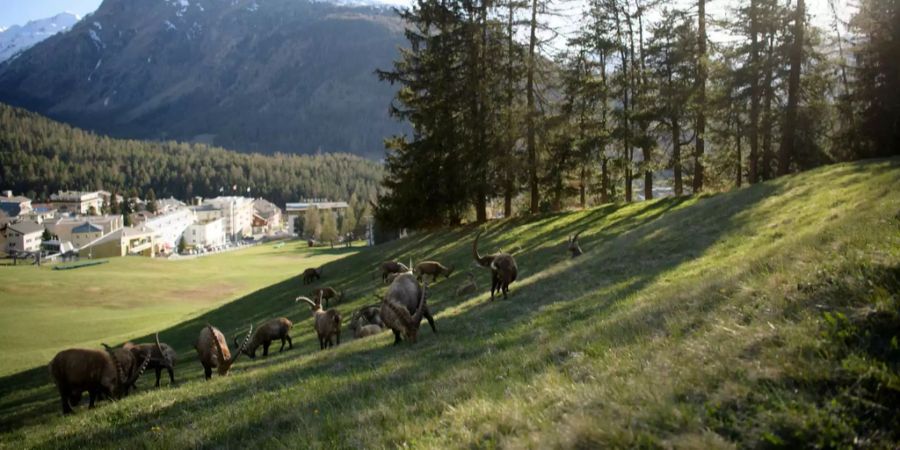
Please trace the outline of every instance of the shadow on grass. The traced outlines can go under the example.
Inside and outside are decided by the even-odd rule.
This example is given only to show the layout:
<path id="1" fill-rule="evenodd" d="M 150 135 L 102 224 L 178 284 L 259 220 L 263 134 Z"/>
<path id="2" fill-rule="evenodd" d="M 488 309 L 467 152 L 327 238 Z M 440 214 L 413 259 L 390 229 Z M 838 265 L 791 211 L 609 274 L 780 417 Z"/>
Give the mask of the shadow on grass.
<path id="1" fill-rule="evenodd" d="M 439 318 L 437 336 L 427 331 L 419 344 L 413 348 L 386 346 L 374 349 L 340 351 L 342 365 L 362 359 L 359 371 L 390 363 L 402 367 L 386 377 L 409 383 L 484 359 L 484 344 L 507 352 L 529 347 L 535 336 L 524 331 L 515 336 L 493 336 L 498 323 L 507 329 L 531 323 L 548 308 L 559 302 L 565 303 L 553 319 L 564 313 L 572 324 L 610 311 L 618 302 L 643 289 L 666 272 L 700 255 L 724 236 L 744 225 L 738 214 L 778 191 L 780 185 L 768 182 L 724 196 L 713 196 L 698 201 L 688 198 L 672 198 L 625 206 L 606 206 L 576 214 L 555 214 L 531 219 L 515 218 L 488 227 L 480 243 L 483 253 L 501 246 L 508 251 L 520 247 L 516 255 L 521 272 L 519 280 L 511 286 L 511 299 L 486 304 L 480 297 L 461 303 L 452 297 L 455 281 L 466 275 L 457 271 L 448 279 L 434 284 L 430 302 L 437 314 L 448 307 L 460 307 L 459 313 Z M 308 308 L 295 305 L 294 298 L 322 285 L 347 290 L 348 299 L 337 307 L 346 319 L 354 308 L 371 302 L 371 293 L 382 286 L 379 278 L 369 276 L 383 260 L 432 257 L 461 268 L 470 264 L 474 228 L 460 228 L 432 234 L 422 234 L 371 249 L 325 265 L 323 279 L 311 285 L 303 285 L 299 276 L 265 288 L 161 332 L 159 337 L 179 351 L 178 380 L 198 380 L 202 372 L 193 350 L 193 342 L 207 321 L 221 329 L 228 339 L 271 317 L 285 316 L 294 321 L 295 350 L 250 363 L 245 358 L 235 370 L 254 372 L 316 350 Z M 0 378 L 0 397 L 26 388 L 37 391 L 13 402 L 0 401 L 1 431 L 13 430 L 59 413 L 56 396 L 43 367 Z M 145 420 L 176 428 L 184 420 L 183 411 L 202 413 L 212 405 L 240 402 L 243 388 L 235 388 L 207 397 L 178 401 L 165 408 L 179 413 L 166 415 L 165 410 L 132 417 L 122 426 L 68 437 L 67 445 L 115 442 L 115 438 L 148 433 Z M 368 379 L 364 382 L 342 384 L 339 392 L 323 393 L 306 406 L 322 410 L 357 400 L 354 409 L 364 410 L 395 394 L 392 389 L 374 394 L 370 391 L 382 379 Z M 332 353 L 270 375 L 254 377 L 254 383 L 297 382 L 330 370 L 336 356 Z M 586 255 L 569 261 L 563 244 L 568 235 L 587 228 L 581 239 Z M 213 442 L 252 440 L 253 421 L 213 437 Z M 604 303 L 577 304 L 585 294 L 608 288 Z M 331 255 L 354 252 L 359 248 L 318 248 L 311 251 Z M 468 386 L 464 384 L 450 387 L 449 398 L 466 398 Z M 479 286 L 487 288 L 488 273 L 479 269 Z M 559 226 L 550 226 L 572 215 L 577 218 Z M 547 363 L 553 355 L 542 355 L 535 364 Z M 415 355 L 415 365 L 398 364 Z M 153 337 L 148 335 L 135 340 L 148 343 Z M 476 349 L 466 348 L 465 344 L 478 344 Z M 385 336 L 379 342 L 392 342 Z"/>

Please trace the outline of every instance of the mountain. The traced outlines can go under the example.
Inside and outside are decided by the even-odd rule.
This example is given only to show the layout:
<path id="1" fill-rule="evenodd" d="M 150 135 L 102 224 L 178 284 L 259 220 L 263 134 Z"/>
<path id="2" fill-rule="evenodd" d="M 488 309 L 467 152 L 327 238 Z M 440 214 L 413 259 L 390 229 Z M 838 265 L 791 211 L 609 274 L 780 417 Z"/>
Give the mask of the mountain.
<path id="1" fill-rule="evenodd" d="M 74 26 L 71 31 L 48 39 L 0 66 L 0 100 L 90 130 L 117 137 L 203 142 L 242 151 L 298 153 L 341 151 L 378 159 L 383 155 L 382 138 L 406 130 L 387 113 L 395 88 L 376 79 L 374 69 L 390 67 L 404 41 L 402 23 L 389 8 L 381 6 L 353 6 L 303 0 L 167 0 L 149 1 L 105 0 L 96 11 Z"/>
<path id="2" fill-rule="evenodd" d="M 30 48 L 42 41 L 58 33 L 69 30 L 80 18 L 75 14 L 64 12 L 48 18 L 30 21 L 24 26 L 15 25 L 5 29 L 0 26 L 0 62 L 5 61 Z"/>

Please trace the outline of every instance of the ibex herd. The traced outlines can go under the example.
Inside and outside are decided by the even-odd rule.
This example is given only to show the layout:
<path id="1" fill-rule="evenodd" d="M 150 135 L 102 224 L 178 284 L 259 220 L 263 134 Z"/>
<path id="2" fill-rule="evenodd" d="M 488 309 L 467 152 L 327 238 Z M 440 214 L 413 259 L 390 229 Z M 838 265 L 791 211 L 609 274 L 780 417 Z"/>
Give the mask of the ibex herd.
<path id="1" fill-rule="evenodd" d="M 89 392 L 89 407 L 102 397 L 116 399 L 126 396 L 146 369 L 153 368 L 156 373 L 156 388 L 160 385 L 162 370 L 166 370 L 173 386 L 175 382 L 174 366 L 178 355 L 171 346 L 160 342 L 157 333 L 155 342 L 140 344 L 125 343 L 121 348 L 112 348 L 103 344 L 105 350 L 71 349 L 59 352 L 49 364 L 49 372 L 58 389 L 64 415 L 72 412 L 72 407 L 78 405 L 84 392 Z M 383 283 L 390 283 L 384 295 L 378 297 L 380 303 L 359 308 L 350 318 L 348 327 L 356 339 L 377 335 L 387 328 L 393 332 L 395 345 L 405 340 L 416 343 L 422 319 L 426 319 L 433 332 L 437 333 L 433 315 L 428 306 L 428 275 L 434 284 L 439 277 L 450 278 L 454 271 L 454 265 L 446 266 L 436 261 L 422 261 L 414 266 L 386 260 L 379 267 Z M 263 357 L 267 357 L 272 342 L 281 341 L 279 352 L 294 348 L 290 333 L 294 325 L 288 318 L 279 317 L 265 322 L 254 331 L 252 323 L 243 341 L 234 335 L 232 353 L 224 333 L 208 323 L 202 328 L 194 346 L 207 380 L 212 379 L 213 369 L 220 376 L 226 376 L 243 353 L 253 360 L 261 346 Z M 328 309 L 328 301 L 344 301 L 344 292 L 330 287 L 319 287 L 312 292 L 312 297 L 298 296 L 294 301 L 308 303 L 321 350 L 340 345 L 342 317 L 335 308 Z M 512 255 L 501 251 L 488 255 L 481 255 L 478 250 L 479 232 L 472 244 L 472 257 L 477 265 L 491 271 L 491 300 L 500 293 L 507 299 L 510 284 L 517 280 L 518 267 Z M 469 269 L 466 282 L 456 289 L 457 298 L 478 292 L 474 274 Z M 309 284 L 322 279 L 322 267 L 306 269 L 302 274 L 303 284 Z M 567 240 L 567 248 L 573 258 L 583 254 L 577 242 L 580 230 Z"/>

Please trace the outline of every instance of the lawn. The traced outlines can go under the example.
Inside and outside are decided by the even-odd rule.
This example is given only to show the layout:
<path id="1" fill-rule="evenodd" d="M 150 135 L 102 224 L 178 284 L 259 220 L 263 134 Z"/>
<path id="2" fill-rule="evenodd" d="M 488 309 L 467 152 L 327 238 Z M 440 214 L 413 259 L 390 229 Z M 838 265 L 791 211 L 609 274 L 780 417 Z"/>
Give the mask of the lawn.
<path id="1" fill-rule="evenodd" d="M 106 264 L 61 271 L 52 270 L 52 266 L 0 266 L 0 377 L 47 363 L 59 349 L 70 347 L 97 347 L 101 342 L 116 343 L 172 326 L 270 285 L 295 277 L 305 269 L 327 263 L 356 251 L 316 249 L 310 252 L 304 242 L 292 241 L 277 249 L 274 243 L 192 259 L 178 260 L 153 259 L 141 257 L 111 258 Z"/>
<path id="2" fill-rule="evenodd" d="M 358 252 L 325 265 L 325 277 L 319 284 L 346 288 L 349 300 L 336 306 L 345 317 L 384 288 L 371 275 L 378 261 L 435 258 L 459 269 L 430 287 L 429 304 L 436 314 L 438 334 L 424 328 L 417 344 L 392 345 L 390 332 L 362 340 L 345 339 L 338 348 L 319 352 L 307 308 L 292 303 L 298 291 L 296 279 L 280 282 L 165 329 L 160 335 L 180 352 L 177 386 L 154 389 L 145 377 L 140 394 L 61 417 L 58 399 L 42 367 L 0 379 L 0 446 L 54 448 L 234 447 L 311 448 L 568 448 L 897 447 L 900 443 L 900 348 L 900 195 L 900 159 L 835 165 L 722 194 L 665 199 L 529 218 L 513 218 L 483 226 L 482 253 L 501 248 L 514 252 L 521 271 L 508 300 L 489 301 L 487 272 L 474 268 L 481 293 L 469 298 L 454 298 L 453 291 L 466 279 L 476 227 L 437 230 Z M 264 319 L 284 315 L 295 321 L 293 350 L 253 360 L 242 358 L 227 376 L 205 381 L 191 346 L 206 320 L 221 328 L 229 337 Z M 569 260 L 565 247 L 566 236 L 580 229 L 584 256 Z M 148 339 L 151 326 L 122 337 Z"/>

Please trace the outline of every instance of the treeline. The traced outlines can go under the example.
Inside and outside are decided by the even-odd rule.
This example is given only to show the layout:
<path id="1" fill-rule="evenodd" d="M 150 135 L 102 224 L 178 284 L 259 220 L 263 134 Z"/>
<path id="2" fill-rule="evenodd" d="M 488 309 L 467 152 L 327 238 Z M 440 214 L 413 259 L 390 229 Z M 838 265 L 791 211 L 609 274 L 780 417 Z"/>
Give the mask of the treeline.
<path id="1" fill-rule="evenodd" d="M 59 189 L 103 189 L 122 193 L 135 192 L 142 196 L 151 191 L 159 198 L 172 196 L 179 199 L 188 199 L 194 196 L 241 195 L 265 198 L 283 207 L 284 203 L 312 197 L 345 200 L 364 205 L 376 198 L 383 173 L 381 166 L 371 161 L 347 154 L 329 154 L 310 156 L 245 154 L 198 144 L 111 139 L 65 125 L 24 110 L 0 104 L 0 186 L 42 201 Z"/>
<path id="2" fill-rule="evenodd" d="M 706 0 L 696 0 L 686 9 L 673 8 L 672 3 L 637 0 L 593 0 L 586 3 L 581 27 L 559 52 L 547 47 L 562 40 L 548 24 L 554 12 L 549 0 L 417 0 L 411 8 L 401 10 L 410 47 L 379 77 L 399 87 L 391 110 L 396 117 L 410 121 L 415 132 L 388 140 L 387 173 L 377 215 L 380 222 L 398 226 L 424 226 L 486 220 L 492 205 L 506 216 L 617 201 L 628 202 L 669 190 L 676 195 L 726 189 L 838 161 L 900 153 L 900 4 L 894 0 L 862 0 L 848 22 L 832 13 L 830 28 L 820 28 L 810 23 L 805 1 L 750 0 L 736 3 L 725 19 L 713 20 L 706 13 Z"/>

